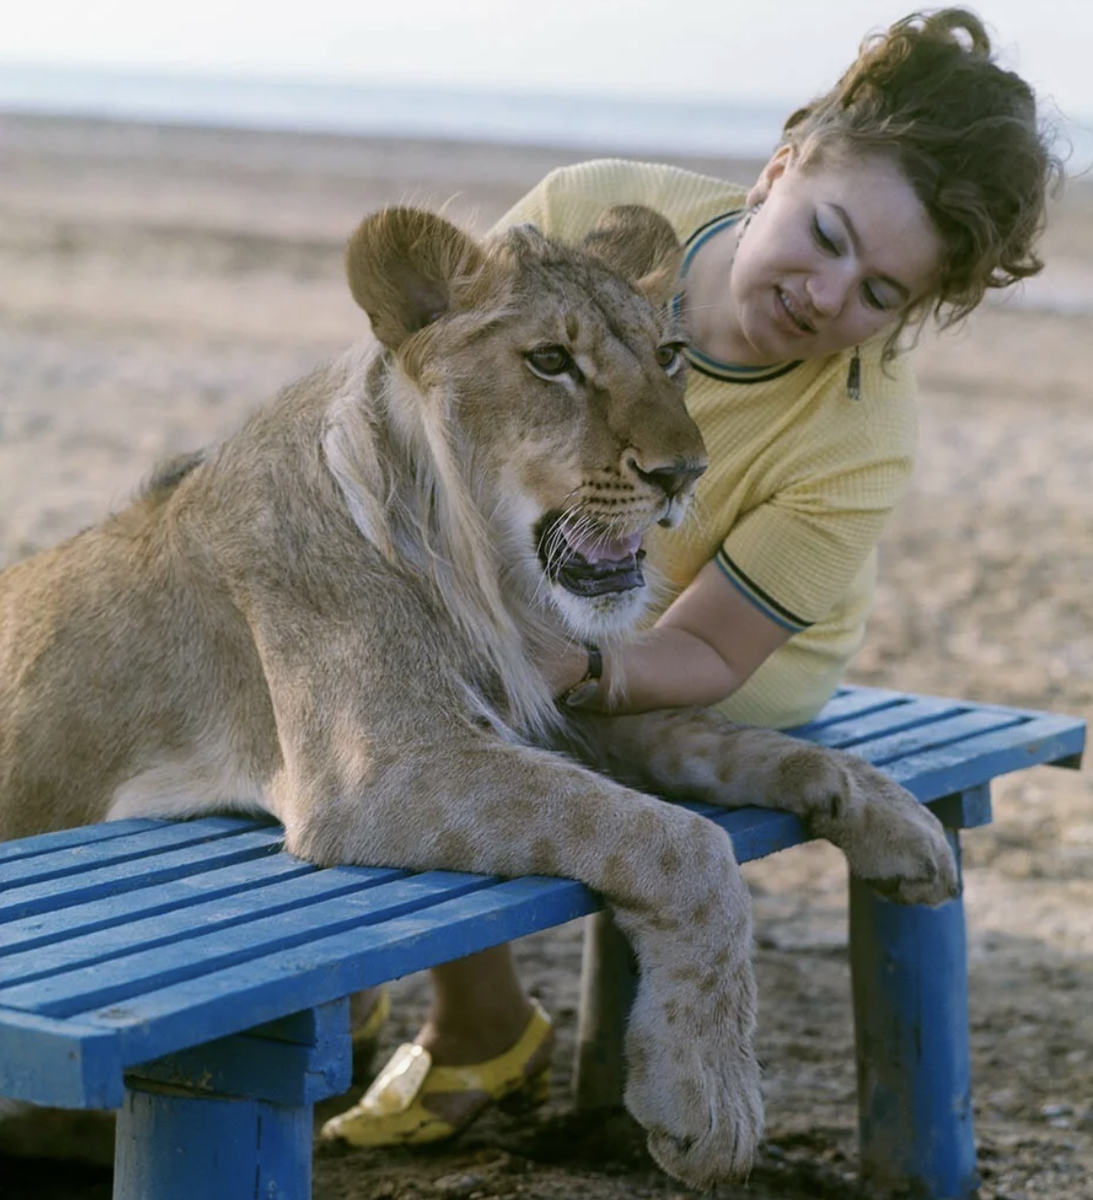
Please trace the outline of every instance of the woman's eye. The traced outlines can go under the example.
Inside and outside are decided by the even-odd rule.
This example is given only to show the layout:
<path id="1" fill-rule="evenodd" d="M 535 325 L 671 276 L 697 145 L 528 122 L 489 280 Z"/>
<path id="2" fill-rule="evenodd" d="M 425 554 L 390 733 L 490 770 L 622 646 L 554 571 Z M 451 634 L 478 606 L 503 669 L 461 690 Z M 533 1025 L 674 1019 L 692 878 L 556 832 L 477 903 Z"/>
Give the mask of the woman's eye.
<path id="1" fill-rule="evenodd" d="M 838 253 L 839 249 L 835 242 L 825 232 L 818 219 L 813 218 L 812 227 L 813 236 L 817 243 L 826 251 L 832 253 Z"/>
<path id="2" fill-rule="evenodd" d="M 863 288 L 864 299 L 868 307 L 880 312 L 888 312 L 899 306 L 899 301 L 884 293 L 878 291 L 867 283 Z"/>
<path id="3" fill-rule="evenodd" d="M 656 358 L 659 366 L 668 373 L 673 373 L 681 365 L 680 346 L 674 343 L 669 343 L 657 347 Z"/>
<path id="4" fill-rule="evenodd" d="M 545 346 L 529 352 L 526 356 L 527 361 L 534 371 L 547 377 L 561 375 L 568 371 L 573 365 L 572 357 L 564 347 L 558 346 Z"/>

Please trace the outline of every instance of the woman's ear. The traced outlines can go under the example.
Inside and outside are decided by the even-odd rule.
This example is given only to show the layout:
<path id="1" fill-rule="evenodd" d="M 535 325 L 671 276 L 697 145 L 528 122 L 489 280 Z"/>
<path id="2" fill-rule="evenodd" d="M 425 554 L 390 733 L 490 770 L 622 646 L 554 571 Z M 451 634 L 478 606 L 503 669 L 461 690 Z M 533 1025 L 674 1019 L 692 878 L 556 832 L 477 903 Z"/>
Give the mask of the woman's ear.
<path id="1" fill-rule="evenodd" d="M 768 198 L 772 186 L 798 158 L 798 152 L 795 146 L 785 143 L 776 149 L 762 170 L 757 181 L 749 192 L 746 201 L 747 208 L 762 203 Z"/>

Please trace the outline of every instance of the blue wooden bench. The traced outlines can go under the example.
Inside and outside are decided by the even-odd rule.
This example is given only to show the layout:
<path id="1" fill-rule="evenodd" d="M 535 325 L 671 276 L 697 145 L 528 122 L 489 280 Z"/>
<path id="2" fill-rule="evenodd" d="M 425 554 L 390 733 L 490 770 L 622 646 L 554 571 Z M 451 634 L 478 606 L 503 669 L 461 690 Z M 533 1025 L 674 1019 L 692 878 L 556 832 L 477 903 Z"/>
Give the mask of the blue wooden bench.
<path id="1" fill-rule="evenodd" d="M 281 851 L 279 827 L 219 816 L 182 823 L 132 819 L 0 844 L 0 1095 L 67 1108 L 119 1108 L 114 1196 L 120 1200 L 306 1199 L 311 1193 L 313 1104 L 347 1089 L 350 1082 L 349 993 L 599 910 L 598 897 L 571 880 L 540 877 L 506 880 L 465 874 L 354 867 L 318 869 Z M 863 1176 L 938 1200 L 966 1200 L 977 1186 L 970 1095 L 964 916 L 960 899 L 935 909 L 896 907 L 852 880 L 850 936 L 859 1082 L 859 1128 Z M 799 735 L 819 744 L 853 750 L 886 770 L 940 816 L 958 849 L 958 831 L 990 821 L 990 780 L 1038 763 L 1077 767 L 1084 745 L 1085 725 L 1078 718 L 863 688 L 845 688 Z M 740 861 L 755 859 L 809 840 L 809 832 L 790 815 L 756 809 L 701 809 L 731 833 Z"/>

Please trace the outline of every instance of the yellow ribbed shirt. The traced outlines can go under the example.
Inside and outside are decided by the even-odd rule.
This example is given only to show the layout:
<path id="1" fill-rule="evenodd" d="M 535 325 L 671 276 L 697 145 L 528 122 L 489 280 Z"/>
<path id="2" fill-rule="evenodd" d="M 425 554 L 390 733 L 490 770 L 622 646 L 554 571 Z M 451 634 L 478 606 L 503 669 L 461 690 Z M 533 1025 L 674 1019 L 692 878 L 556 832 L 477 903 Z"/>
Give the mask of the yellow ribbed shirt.
<path id="1" fill-rule="evenodd" d="M 734 719 L 778 728 L 809 720 L 830 697 L 862 639 L 873 596 L 877 543 L 885 520 L 907 485 L 918 435 L 913 377 L 905 355 L 882 365 L 883 334 L 861 347 L 860 399 L 851 399 L 847 384 L 852 352 L 766 369 L 729 368 L 690 353 L 686 403 L 706 442 L 711 465 L 700 481 L 692 520 L 678 531 L 657 531 L 650 541 L 650 558 L 671 583 L 665 604 L 712 558 L 752 604 L 793 634 L 721 708 Z M 742 208 L 747 189 L 678 168 L 619 160 L 601 160 L 555 170 L 503 217 L 498 227 L 529 223 L 562 241 L 579 242 L 611 204 L 646 204 L 670 219 L 682 243 L 693 246 L 716 219 Z"/>

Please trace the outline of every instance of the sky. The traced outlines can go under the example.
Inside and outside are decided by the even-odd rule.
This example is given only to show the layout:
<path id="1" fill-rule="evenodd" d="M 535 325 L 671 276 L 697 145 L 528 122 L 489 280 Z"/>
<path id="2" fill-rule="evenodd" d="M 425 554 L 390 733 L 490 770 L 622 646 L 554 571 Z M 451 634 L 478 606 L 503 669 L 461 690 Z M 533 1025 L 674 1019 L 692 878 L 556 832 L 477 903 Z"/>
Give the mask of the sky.
<path id="1" fill-rule="evenodd" d="M 7 5 L 0 27 L 0 71 L 3 62 L 122 67 L 313 80 L 450 84 L 496 88 L 796 103 L 828 86 L 852 58 L 862 35 L 907 14 L 915 0 L 563 0 L 219 0 L 18 0 Z M 1017 70 L 1069 118 L 1093 118 L 1093 4 L 1088 0 L 984 0 L 971 6 L 991 27 L 1004 64 Z"/>

